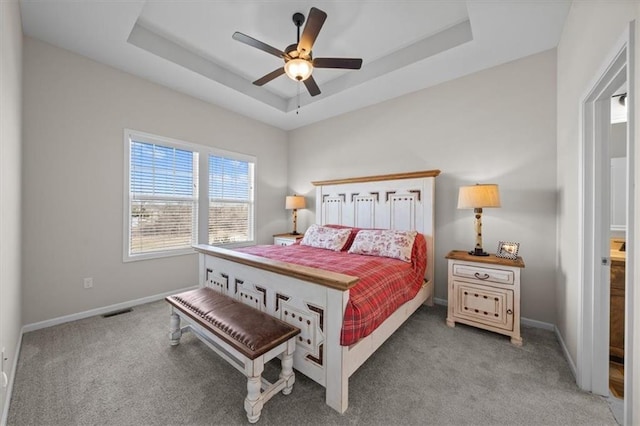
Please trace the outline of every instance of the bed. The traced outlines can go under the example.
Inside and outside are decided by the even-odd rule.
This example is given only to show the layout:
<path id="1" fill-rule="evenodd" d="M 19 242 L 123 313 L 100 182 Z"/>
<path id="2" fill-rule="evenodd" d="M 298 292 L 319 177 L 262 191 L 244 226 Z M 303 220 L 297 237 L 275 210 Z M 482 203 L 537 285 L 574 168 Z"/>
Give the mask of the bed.
<path id="1" fill-rule="evenodd" d="M 215 289 L 300 328 L 294 359 L 294 368 L 326 388 L 326 403 L 341 414 L 348 408 L 348 379 L 421 304 L 433 305 L 434 249 L 434 201 L 435 177 L 439 175 L 439 170 L 313 182 L 316 189 L 316 224 L 366 229 L 388 229 L 402 231 L 416 231 L 424 237 L 426 265 L 424 276 L 411 292 L 411 296 L 374 329 L 345 338 L 343 326 L 349 318 L 351 292 L 357 297 L 360 276 L 327 270 L 312 262 L 302 265 L 288 262 L 300 247 L 282 248 L 288 255 L 266 257 L 275 247 L 250 249 L 243 251 L 226 249 L 205 245 L 194 246 L 199 253 L 199 269 L 200 285 Z M 339 252 L 337 256 L 359 256 Z M 345 268 L 347 272 L 360 270 Z"/>

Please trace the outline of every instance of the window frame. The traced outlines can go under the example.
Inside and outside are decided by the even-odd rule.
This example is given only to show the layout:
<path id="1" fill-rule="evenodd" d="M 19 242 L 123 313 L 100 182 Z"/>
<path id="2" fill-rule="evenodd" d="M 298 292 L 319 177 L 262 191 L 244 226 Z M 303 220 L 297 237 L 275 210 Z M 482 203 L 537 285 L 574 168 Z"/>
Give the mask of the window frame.
<path id="1" fill-rule="evenodd" d="M 247 203 L 250 207 L 249 215 L 250 239 L 246 241 L 217 244 L 213 246 L 229 248 L 248 246 L 256 244 L 256 178 L 257 162 L 254 156 L 209 147 L 206 157 L 206 173 L 202 174 L 203 179 L 206 175 L 206 183 L 201 185 L 201 199 L 206 199 L 206 203 L 201 203 L 203 210 L 206 204 L 207 212 L 205 216 L 199 215 L 204 220 L 206 217 L 206 222 L 201 225 L 202 232 L 200 241 L 205 241 L 201 244 L 211 245 L 209 242 L 209 208 L 211 201 L 209 197 L 209 156 L 214 156 L 232 160 L 241 161 L 253 164 L 252 172 L 253 186 L 250 201 Z M 201 161 L 201 167 L 203 166 Z"/>
<path id="2" fill-rule="evenodd" d="M 192 143 L 135 130 L 124 128 L 124 173 L 123 210 L 123 262 L 127 262 L 195 254 L 194 248 L 172 249 L 162 250 L 137 254 L 131 254 L 130 249 L 131 222 L 131 145 L 132 141 L 154 144 L 189 151 L 198 157 L 196 162 L 198 173 L 193 179 L 197 186 L 194 192 L 194 200 L 196 213 L 195 226 L 192 232 L 192 244 L 204 244 L 209 245 L 209 235 L 208 231 L 209 219 L 209 155 L 253 163 L 253 195 L 249 223 L 252 238 L 248 241 L 215 245 L 221 247 L 242 247 L 256 244 L 256 210 L 257 188 L 256 178 L 257 174 L 257 157 L 249 155 Z"/>

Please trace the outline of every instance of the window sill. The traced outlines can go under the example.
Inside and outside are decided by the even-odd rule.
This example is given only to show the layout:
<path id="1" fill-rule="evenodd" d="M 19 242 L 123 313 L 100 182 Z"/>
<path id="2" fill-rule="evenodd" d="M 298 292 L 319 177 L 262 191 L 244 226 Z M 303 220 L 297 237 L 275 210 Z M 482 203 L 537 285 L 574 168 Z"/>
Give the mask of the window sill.
<path id="1" fill-rule="evenodd" d="M 146 260 L 158 259 L 163 258 L 180 256 L 196 254 L 196 252 L 191 248 L 186 249 L 167 251 L 140 254 L 138 255 L 125 255 L 123 258 L 123 262 L 126 263 L 139 261 Z"/>

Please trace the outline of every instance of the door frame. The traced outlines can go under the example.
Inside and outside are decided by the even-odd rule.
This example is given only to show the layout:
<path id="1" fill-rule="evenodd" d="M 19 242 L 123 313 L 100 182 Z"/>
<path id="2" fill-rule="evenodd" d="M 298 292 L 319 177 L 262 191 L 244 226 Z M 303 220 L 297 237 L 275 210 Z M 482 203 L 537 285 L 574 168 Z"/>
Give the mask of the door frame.
<path id="1" fill-rule="evenodd" d="M 610 203 L 609 199 L 610 183 L 609 135 L 610 131 L 610 97 L 623 83 L 627 81 L 627 211 L 626 254 L 627 258 L 625 278 L 626 287 L 625 308 L 625 387 L 624 409 L 625 424 L 633 424 L 632 402 L 634 397 L 632 378 L 634 353 L 633 328 L 634 308 L 631 302 L 634 297 L 633 288 L 629 284 L 634 276 L 635 231 L 634 206 L 635 153 L 634 142 L 635 121 L 634 106 L 634 55 L 635 21 L 632 21 L 613 48 L 580 102 L 580 183 L 579 194 L 580 212 L 579 216 L 580 284 L 578 311 L 578 337 L 576 375 L 577 384 L 581 389 L 602 395 L 609 395 L 608 379 L 609 349 L 610 252 L 609 233 L 610 225 Z M 603 265 L 602 259 L 609 259 Z"/>

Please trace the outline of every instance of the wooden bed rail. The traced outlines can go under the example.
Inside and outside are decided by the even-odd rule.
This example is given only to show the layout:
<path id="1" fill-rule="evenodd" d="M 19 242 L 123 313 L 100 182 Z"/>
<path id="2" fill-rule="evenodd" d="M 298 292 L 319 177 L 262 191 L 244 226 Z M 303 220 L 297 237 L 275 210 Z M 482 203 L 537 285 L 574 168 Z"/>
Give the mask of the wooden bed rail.
<path id="1" fill-rule="evenodd" d="M 327 287 L 345 291 L 351 288 L 358 282 L 359 278 L 354 276 L 347 275 L 305 266 L 297 265 L 222 248 L 203 244 L 193 245 L 193 247 L 197 252 L 265 270 L 291 277 L 300 279 Z"/>

